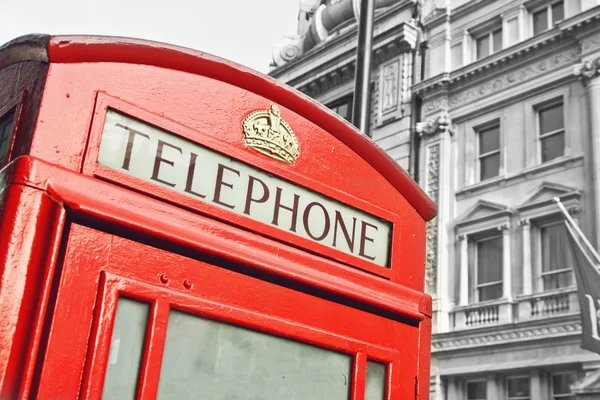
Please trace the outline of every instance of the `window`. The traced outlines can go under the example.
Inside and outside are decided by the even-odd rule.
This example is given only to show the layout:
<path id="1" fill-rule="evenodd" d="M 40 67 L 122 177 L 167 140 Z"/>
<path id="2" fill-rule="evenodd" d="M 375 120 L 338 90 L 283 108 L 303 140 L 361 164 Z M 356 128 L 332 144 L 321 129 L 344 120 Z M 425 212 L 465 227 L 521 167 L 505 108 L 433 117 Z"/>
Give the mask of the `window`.
<path id="1" fill-rule="evenodd" d="M 502 280 L 503 246 L 503 241 L 501 236 L 497 237 L 480 240 L 476 244 L 476 258 L 477 290 L 478 302 L 497 299 L 502 297 L 503 284 Z"/>
<path id="2" fill-rule="evenodd" d="M 502 27 L 494 30 L 486 32 L 486 33 L 475 38 L 476 50 L 476 57 L 478 60 L 482 58 L 486 57 L 502 49 Z"/>
<path id="3" fill-rule="evenodd" d="M 0 118 L 0 163 L 5 162 L 8 156 L 12 139 L 13 128 L 14 118 L 14 111 L 10 111 L 12 112 L 7 113 L 4 117 Z"/>
<path id="4" fill-rule="evenodd" d="M 477 130 L 479 158 L 479 180 L 482 181 L 499 175 L 500 163 L 500 125 L 494 125 L 483 128 Z"/>
<path id="5" fill-rule="evenodd" d="M 487 382 L 483 380 L 478 381 L 468 381 L 466 384 L 467 400 L 487 400 Z"/>
<path id="6" fill-rule="evenodd" d="M 349 95 L 327 105 L 326 106 L 333 111 L 343 118 L 350 122 L 352 115 L 353 96 Z"/>
<path id="7" fill-rule="evenodd" d="M 459 68 L 463 65 L 463 48 L 462 42 L 459 43 L 452 46 L 451 47 L 451 69 L 453 70 Z"/>
<path id="8" fill-rule="evenodd" d="M 557 373 L 552 375 L 551 378 L 552 400 L 576 399 L 571 392 L 570 385 L 576 381 L 577 377 L 575 372 L 568 372 L 566 373 Z"/>
<path id="9" fill-rule="evenodd" d="M 573 282 L 572 266 L 574 261 L 571 247 L 568 241 L 568 231 L 563 221 L 540 227 L 541 257 L 543 288 L 545 290 L 551 290 L 571 286 Z"/>
<path id="10" fill-rule="evenodd" d="M 541 33 L 551 28 L 558 22 L 564 20 L 564 1 L 558 1 L 560 2 L 553 3 L 546 5 L 542 8 L 532 12 L 533 34 L 536 35 Z"/>
<path id="11" fill-rule="evenodd" d="M 538 126 L 541 155 L 541 161 L 546 162 L 564 155 L 565 141 L 564 116 L 563 102 L 548 105 L 544 107 L 540 107 L 537 111 L 538 117 Z"/>
<path id="12" fill-rule="evenodd" d="M 507 400 L 530 400 L 530 380 L 528 376 L 522 376 L 518 377 L 509 377 L 507 380 Z"/>

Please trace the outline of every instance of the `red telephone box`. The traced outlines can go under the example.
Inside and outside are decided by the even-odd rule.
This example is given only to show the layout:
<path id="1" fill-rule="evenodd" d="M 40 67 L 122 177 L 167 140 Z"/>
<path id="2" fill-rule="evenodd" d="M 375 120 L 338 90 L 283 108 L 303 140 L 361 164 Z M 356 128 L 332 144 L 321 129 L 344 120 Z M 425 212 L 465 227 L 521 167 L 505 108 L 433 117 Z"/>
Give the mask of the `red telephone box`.
<path id="1" fill-rule="evenodd" d="M 167 45 L 122 38 L 32 36 L 20 38 L 0 48 L 0 213 L 0 399 L 135 399 L 428 399 L 432 299 L 424 293 L 425 222 L 434 216 L 434 206 L 404 171 L 372 142 L 330 111 L 273 79 L 206 54 Z"/>

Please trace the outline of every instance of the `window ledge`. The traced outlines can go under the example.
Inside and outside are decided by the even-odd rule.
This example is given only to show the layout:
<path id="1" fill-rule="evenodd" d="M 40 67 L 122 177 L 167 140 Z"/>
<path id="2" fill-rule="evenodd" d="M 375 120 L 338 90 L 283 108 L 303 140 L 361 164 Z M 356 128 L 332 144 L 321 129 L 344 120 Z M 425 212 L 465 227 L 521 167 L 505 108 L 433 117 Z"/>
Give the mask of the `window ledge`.
<path id="1" fill-rule="evenodd" d="M 484 193 L 500 187 L 509 186 L 518 183 L 527 179 L 534 175 L 540 174 L 549 170 L 561 168 L 571 168 L 583 162 L 583 154 L 572 155 L 560 157 L 545 163 L 525 168 L 516 174 L 508 176 L 501 176 L 477 183 L 472 185 L 466 186 L 456 192 L 457 199 L 463 199 L 478 194 Z"/>
<path id="2" fill-rule="evenodd" d="M 485 307 L 506 304 L 514 302 L 505 298 L 501 298 L 499 299 L 489 300 L 476 303 L 472 303 L 465 305 L 459 305 L 454 307 L 453 311 L 457 312 Z"/>
<path id="3" fill-rule="evenodd" d="M 518 301 L 521 301 L 530 299 L 541 298 L 553 295 L 566 294 L 576 293 L 578 288 L 574 285 L 568 287 L 540 292 L 529 294 L 521 294 L 516 297 Z"/>

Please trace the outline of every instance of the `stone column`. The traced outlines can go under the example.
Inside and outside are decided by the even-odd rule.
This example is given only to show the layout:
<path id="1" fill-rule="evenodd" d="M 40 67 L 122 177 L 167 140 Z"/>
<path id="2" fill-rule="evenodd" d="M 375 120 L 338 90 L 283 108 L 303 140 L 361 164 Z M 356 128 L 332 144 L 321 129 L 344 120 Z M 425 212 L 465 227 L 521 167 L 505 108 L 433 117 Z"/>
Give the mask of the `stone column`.
<path id="1" fill-rule="evenodd" d="M 507 223 L 500 226 L 499 228 L 502 232 L 503 252 L 503 298 L 508 300 L 512 300 L 512 271 L 511 254 L 510 247 L 511 249 L 510 234 L 510 225 L 511 224 Z"/>
<path id="2" fill-rule="evenodd" d="M 422 178 L 420 182 L 430 197 L 436 204 L 438 208 L 438 215 L 427 224 L 426 283 L 426 291 L 433 296 L 433 333 L 449 332 L 450 328 L 450 313 L 454 305 L 454 299 L 450 291 L 453 286 L 451 269 L 453 266 L 451 262 L 453 245 L 447 232 L 452 218 L 451 209 L 453 202 L 452 168 L 453 148 L 452 138 L 453 132 L 448 112 L 443 109 L 438 116 L 416 125 L 416 131 L 421 137 L 421 163 L 420 167 Z"/>
<path id="3" fill-rule="evenodd" d="M 600 251 L 600 58 L 590 62 L 585 62 L 575 66 L 575 75 L 581 76 L 587 88 L 589 103 L 589 111 L 591 131 L 592 159 L 593 179 L 594 187 L 593 191 L 594 195 L 595 219 L 594 224 L 594 228 L 596 240 L 596 249 Z"/>
<path id="4" fill-rule="evenodd" d="M 469 293 L 468 270 L 468 237 L 465 235 L 459 235 L 458 238 L 460 245 L 460 273 L 459 296 L 459 305 L 465 305 L 469 304 Z"/>
<path id="5" fill-rule="evenodd" d="M 532 271 L 531 243 L 531 230 L 530 223 L 529 219 L 524 219 L 520 221 L 522 231 L 523 247 L 523 262 L 522 266 L 523 292 L 524 295 L 532 294 L 533 290 Z"/>

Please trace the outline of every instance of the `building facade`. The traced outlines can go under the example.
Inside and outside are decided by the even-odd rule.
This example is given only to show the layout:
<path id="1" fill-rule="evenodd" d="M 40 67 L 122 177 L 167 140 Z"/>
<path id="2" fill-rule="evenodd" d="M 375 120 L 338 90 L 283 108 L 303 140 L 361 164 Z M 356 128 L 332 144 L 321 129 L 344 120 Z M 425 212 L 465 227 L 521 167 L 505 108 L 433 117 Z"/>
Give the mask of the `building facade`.
<path id="1" fill-rule="evenodd" d="M 567 233 L 553 198 L 558 196 L 589 239 L 600 249 L 600 0 L 445 0 L 377 2 L 371 101 L 371 123 L 368 135 L 413 175 L 438 206 L 438 216 L 427 227 L 427 289 L 434 299 L 434 317 L 430 398 L 442 400 L 491 400 L 600 399 L 600 356 L 580 348 L 581 324 L 579 306 L 573 272 L 574 259 L 567 243 Z M 347 118 L 350 111 L 356 43 L 356 0 L 302 2 L 298 36 L 277 47 L 272 76 L 295 87 Z"/>

